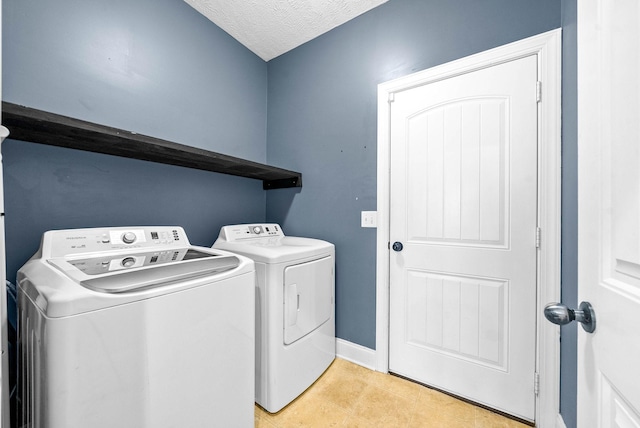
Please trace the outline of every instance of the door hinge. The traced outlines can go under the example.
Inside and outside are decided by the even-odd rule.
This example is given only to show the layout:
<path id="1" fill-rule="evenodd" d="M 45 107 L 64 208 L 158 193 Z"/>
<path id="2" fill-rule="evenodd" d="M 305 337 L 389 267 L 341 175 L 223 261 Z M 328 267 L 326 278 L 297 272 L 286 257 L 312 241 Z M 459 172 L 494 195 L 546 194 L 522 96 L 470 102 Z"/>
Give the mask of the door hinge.
<path id="1" fill-rule="evenodd" d="M 390 103 L 395 101 L 395 94 L 394 92 L 390 92 L 388 95 L 388 102 Z"/>
<path id="2" fill-rule="evenodd" d="M 536 239 L 535 244 L 536 242 L 536 248 L 540 248 L 541 244 L 541 229 L 542 228 L 538 227 L 536 229 Z"/>
<path id="3" fill-rule="evenodd" d="M 541 102 L 542 98 L 542 83 L 541 81 L 537 81 L 536 84 L 536 101 L 537 103 Z"/>
<path id="4" fill-rule="evenodd" d="M 538 372 L 534 373 L 534 393 L 537 397 L 539 395 L 540 385 L 540 377 Z"/>

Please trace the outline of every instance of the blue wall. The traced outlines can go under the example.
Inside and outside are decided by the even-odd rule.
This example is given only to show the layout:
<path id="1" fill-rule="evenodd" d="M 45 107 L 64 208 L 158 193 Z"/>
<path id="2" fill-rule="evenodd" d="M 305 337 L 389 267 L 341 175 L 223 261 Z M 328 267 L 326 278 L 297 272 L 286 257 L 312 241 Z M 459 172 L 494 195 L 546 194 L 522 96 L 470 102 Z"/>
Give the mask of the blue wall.
<path id="1" fill-rule="evenodd" d="M 144 225 L 179 225 L 184 227 L 192 243 L 211 247 L 222 225 L 237 222 L 263 221 L 264 215 L 264 202 L 262 183 L 258 181 L 179 167 L 11 140 L 3 142 L 5 200 L 6 210 L 7 278 L 15 283 L 15 272 L 37 251 L 43 231 L 54 229 L 105 226 Z"/>
<path id="2" fill-rule="evenodd" d="M 376 170 L 377 84 L 439 64 L 560 27 L 560 3 L 556 0 L 461 0 L 451 1 L 429 0 L 391 0 L 385 4 L 269 62 L 267 156 L 268 162 L 303 172 L 304 187 L 300 190 L 277 190 L 267 194 L 267 220 L 280 223 L 289 234 L 311 235 L 336 243 L 336 317 L 338 337 L 371 348 L 375 348 L 375 229 L 360 229 L 360 211 L 376 209 Z"/>
<path id="3" fill-rule="evenodd" d="M 181 0 L 5 0 L 3 6 L 3 100 L 20 104 L 219 152 L 262 162 L 266 160 L 266 98 L 267 66 L 263 61 Z"/>
<path id="4" fill-rule="evenodd" d="M 562 302 L 572 308 L 578 307 L 577 287 L 578 263 L 578 188 L 577 135 L 577 0 L 562 0 L 563 51 L 562 102 L 562 224 Z M 560 410 L 567 428 L 575 428 L 577 424 L 577 323 L 572 323 L 561 327 L 561 387 Z"/>
<path id="5" fill-rule="evenodd" d="M 258 181 L 146 162 L 9 140 L 3 144 L 8 279 L 15 280 L 15 272 L 37 249 L 41 233 L 48 229 L 110 225 L 183 224 L 193 243 L 210 246 L 222 224 L 268 220 L 282 223 L 287 234 L 319 237 L 337 243 L 337 334 L 341 338 L 375 349 L 375 229 L 360 229 L 360 210 L 376 210 L 376 174 L 377 84 L 401 76 L 555 28 L 564 26 L 563 122 L 563 302 L 576 306 L 577 245 L 575 0 L 393 0 L 266 64 L 180 0 L 3 0 L 3 96 L 4 100 L 253 160 L 304 172 L 304 188 L 263 191 Z M 576 326 L 562 329 L 561 410 L 568 428 L 575 427 Z"/>
<path id="6" fill-rule="evenodd" d="M 260 162 L 266 162 L 266 118 L 267 64 L 181 0 L 4 0 L 3 8 L 3 100 Z M 48 229 L 120 225 L 183 225 L 193 243 L 211 246 L 221 226 L 228 223 L 264 221 L 266 196 L 259 181 L 153 163 L 8 140 L 3 145 L 3 154 L 6 216 L 7 278 L 15 282 L 15 272 L 38 248 L 41 234 Z"/>

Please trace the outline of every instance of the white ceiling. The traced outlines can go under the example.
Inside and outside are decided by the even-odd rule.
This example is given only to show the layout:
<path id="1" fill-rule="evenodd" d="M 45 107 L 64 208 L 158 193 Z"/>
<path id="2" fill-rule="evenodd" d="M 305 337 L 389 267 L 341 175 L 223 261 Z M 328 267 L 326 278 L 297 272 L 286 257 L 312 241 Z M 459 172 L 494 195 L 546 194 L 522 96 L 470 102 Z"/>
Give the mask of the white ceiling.
<path id="1" fill-rule="evenodd" d="M 264 60 L 268 61 L 384 3 L 389 0 L 184 0 L 190 5 L 249 49 Z"/>

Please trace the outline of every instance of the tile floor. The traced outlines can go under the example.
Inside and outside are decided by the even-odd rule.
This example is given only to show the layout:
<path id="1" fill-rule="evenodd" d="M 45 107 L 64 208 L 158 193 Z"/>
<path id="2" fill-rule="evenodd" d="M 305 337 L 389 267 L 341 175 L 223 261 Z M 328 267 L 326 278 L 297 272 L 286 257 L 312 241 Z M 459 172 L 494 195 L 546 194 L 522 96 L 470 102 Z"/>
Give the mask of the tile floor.
<path id="1" fill-rule="evenodd" d="M 380 427 L 391 428 L 437 427 L 442 428 L 529 428 L 526 425 L 420 385 L 395 376 L 379 373 L 337 358 L 323 376 L 302 395 L 278 413 L 270 414 L 259 407 L 255 406 L 255 428 L 333 427 L 370 428 Z"/>

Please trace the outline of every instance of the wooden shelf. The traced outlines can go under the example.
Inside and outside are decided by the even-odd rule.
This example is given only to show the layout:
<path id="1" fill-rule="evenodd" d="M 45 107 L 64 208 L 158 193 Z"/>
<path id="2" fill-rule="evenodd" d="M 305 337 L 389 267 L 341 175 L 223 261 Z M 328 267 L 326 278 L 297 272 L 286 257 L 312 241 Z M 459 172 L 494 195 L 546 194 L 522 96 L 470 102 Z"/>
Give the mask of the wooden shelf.
<path id="1" fill-rule="evenodd" d="M 84 121 L 7 102 L 2 102 L 2 124 L 10 130 L 9 138 L 19 140 L 137 159 L 221 173 L 262 180 L 264 190 L 302 186 L 302 178 L 300 173 L 254 162 L 193 147 L 106 126 Z"/>

